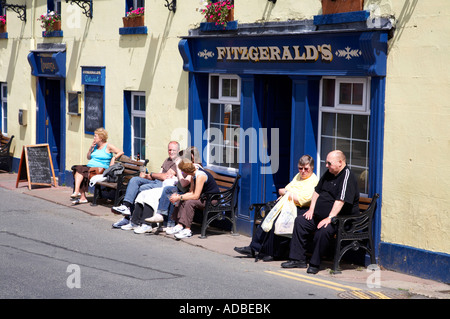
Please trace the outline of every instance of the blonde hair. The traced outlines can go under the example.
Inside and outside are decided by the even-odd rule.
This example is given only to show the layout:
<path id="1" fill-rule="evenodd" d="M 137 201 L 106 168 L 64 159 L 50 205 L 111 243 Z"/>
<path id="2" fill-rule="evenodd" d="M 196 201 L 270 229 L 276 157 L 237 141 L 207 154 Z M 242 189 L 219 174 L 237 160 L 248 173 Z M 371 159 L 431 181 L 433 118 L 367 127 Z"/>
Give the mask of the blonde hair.
<path id="1" fill-rule="evenodd" d="M 196 168 L 192 161 L 186 158 L 182 158 L 181 162 L 178 164 L 178 168 L 182 171 L 188 174 L 192 174 L 195 172 Z"/>
<path id="2" fill-rule="evenodd" d="M 102 127 L 98 128 L 94 131 L 94 134 L 97 134 L 102 140 L 102 141 L 106 142 L 108 138 L 108 134 L 106 130 Z"/>

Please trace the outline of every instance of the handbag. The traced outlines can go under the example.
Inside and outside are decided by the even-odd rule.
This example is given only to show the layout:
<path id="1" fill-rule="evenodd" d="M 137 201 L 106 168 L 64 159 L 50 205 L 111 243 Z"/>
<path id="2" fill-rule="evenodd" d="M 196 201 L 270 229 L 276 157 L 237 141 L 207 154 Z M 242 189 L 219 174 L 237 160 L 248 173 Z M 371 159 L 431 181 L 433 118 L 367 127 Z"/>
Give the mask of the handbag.
<path id="1" fill-rule="evenodd" d="M 89 167 L 89 181 L 93 176 L 97 175 L 102 174 L 105 169 L 100 167 Z"/>
<path id="2" fill-rule="evenodd" d="M 274 233 L 279 236 L 292 237 L 294 225 L 295 218 L 297 217 L 297 208 L 293 201 L 288 200 L 283 206 L 279 215 L 275 223 L 275 229 Z"/>

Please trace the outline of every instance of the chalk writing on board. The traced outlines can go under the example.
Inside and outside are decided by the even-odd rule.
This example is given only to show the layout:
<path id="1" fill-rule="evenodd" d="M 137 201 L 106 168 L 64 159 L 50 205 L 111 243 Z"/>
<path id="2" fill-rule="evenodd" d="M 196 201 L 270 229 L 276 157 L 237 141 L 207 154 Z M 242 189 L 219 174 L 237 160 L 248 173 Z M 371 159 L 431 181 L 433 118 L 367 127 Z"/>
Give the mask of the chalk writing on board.
<path id="1" fill-rule="evenodd" d="M 51 176 L 49 156 L 48 150 L 47 146 L 42 146 L 38 147 L 33 147 L 27 148 L 28 158 L 28 163 L 30 179 L 31 183 L 51 184 Z"/>
<path id="2" fill-rule="evenodd" d="M 17 180 L 15 185 L 17 189 L 19 182 L 28 182 L 29 189 L 31 189 L 31 185 L 46 185 L 51 186 L 53 183 L 56 187 L 56 180 L 54 172 L 53 165 L 48 144 L 39 144 L 35 145 L 28 145 L 23 147 L 22 155 L 20 160 Z"/>
<path id="3" fill-rule="evenodd" d="M 103 126 L 103 92 L 99 92 L 85 91 L 85 132 L 94 132 L 98 128 Z"/>

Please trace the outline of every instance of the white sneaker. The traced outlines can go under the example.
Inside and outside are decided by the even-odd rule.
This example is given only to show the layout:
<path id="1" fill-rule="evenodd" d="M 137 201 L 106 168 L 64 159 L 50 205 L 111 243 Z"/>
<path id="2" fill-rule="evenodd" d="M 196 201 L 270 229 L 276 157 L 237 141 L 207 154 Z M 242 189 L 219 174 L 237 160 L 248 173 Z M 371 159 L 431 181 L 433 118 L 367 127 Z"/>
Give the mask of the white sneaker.
<path id="1" fill-rule="evenodd" d="M 126 206 L 122 204 L 122 205 L 114 207 L 112 207 L 112 211 L 113 209 L 114 211 L 119 213 L 123 215 L 131 215 L 130 209 Z"/>
<path id="2" fill-rule="evenodd" d="M 174 235 L 177 239 L 179 239 L 188 238 L 192 236 L 192 233 L 190 229 L 184 229 L 180 231 Z"/>
<path id="3" fill-rule="evenodd" d="M 160 214 L 159 213 L 155 213 L 152 217 L 146 218 L 145 221 L 152 223 L 162 223 L 164 221 L 164 217 Z"/>
<path id="4" fill-rule="evenodd" d="M 127 224 L 122 226 L 121 227 L 122 230 L 132 230 L 139 227 L 139 226 L 134 224 L 131 222 Z"/>
<path id="5" fill-rule="evenodd" d="M 176 225 L 176 226 L 169 228 L 166 229 L 166 234 L 170 235 L 175 234 L 181 231 L 182 229 L 183 231 L 183 226 L 179 225 Z"/>
<path id="6" fill-rule="evenodd" d="M 152 231 L 152 227 L 146 224 L 142 224 L 142 225 L 134 229 L 134 233 L 138 234 L 142 234 L 145 233 L 150 232 Z"/>

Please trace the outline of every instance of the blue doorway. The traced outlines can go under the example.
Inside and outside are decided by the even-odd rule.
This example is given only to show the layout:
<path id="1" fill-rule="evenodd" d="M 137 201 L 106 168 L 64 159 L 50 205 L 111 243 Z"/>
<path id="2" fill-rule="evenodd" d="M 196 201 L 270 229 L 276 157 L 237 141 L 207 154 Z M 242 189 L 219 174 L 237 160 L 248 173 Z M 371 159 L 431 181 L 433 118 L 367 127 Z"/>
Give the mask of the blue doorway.
<path id="1" fill-rule="evenodd" d="M 260 189 L 259 193 L 262 195 L 261 202 L 265 202 L 275 200 L 278 196 L 278 189 L 286 186 L 292 177 L 290 176 L 291 130 L 292 92 L 292 81 L 288 76 L 280 75 L 264 75 L 255 77 L 260 89 L 258 94 L 260 98 L 258 112 L 262 127 L 267 129 L 266 149 L 265 153 L 271 157 L 272 170 L 272 174 L 261 174 Z"/>
<path id="2" fill-rule="evenodd" d="M 38 144 L 44 143 L 49 144 L 55 175 L 58 176 L 60 185 L 64 181 L 65 161 L 65 136 L 64 132 L 65 126 L 65 88 L 64 80 L 56 78 L 39 77 L 38 84 L 37 140 Z"/>

